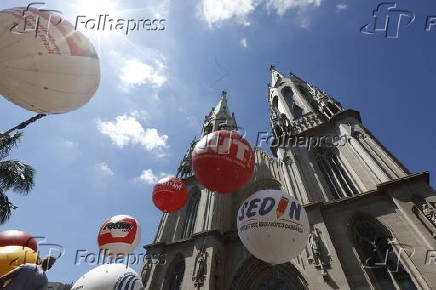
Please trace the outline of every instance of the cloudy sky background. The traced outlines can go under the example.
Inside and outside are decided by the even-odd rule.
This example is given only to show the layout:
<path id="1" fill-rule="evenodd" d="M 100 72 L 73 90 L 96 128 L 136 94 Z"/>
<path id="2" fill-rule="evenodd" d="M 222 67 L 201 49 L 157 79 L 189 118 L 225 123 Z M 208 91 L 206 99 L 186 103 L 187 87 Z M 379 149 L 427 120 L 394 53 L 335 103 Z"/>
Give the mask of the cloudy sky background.
<path id="1" fill-rule="evenodd" d="M 73 282 L 94 266 L 84 264 L 74 265 L 76 249 L 97 252 L 96 236 L 100 223 L 115 214 L 128 214 L 138 219 L 142 226 L 142 245 L 152 242 L 161 214 L 151 203 L 151 187 L 158 179 L 175 173 L 180 160 L 191 140 L 199 134 L 203 118 L 218 101 L 221 89 L 229 91 L 229 108 L 235 112 L 238 123 L 247 131 L 249 140 L 253 145 L 258 131 L 269 131 L 268 125 L 266 85 L 270 82 L 269 65 L 273 64 L 284 73 L 292 72 L 325 90 L 347 107 L 360 111 L 365 125 L 413 172 L 428 170 L 434 175 L 436 171 L 435 148 L 434 96 L 436 31 L 425 32 L 425 17 L 436 13 L 436 5 L 430 0 L 397 2 L 400 8 L 413 11 L 416 16 L 415 23 L 401 30 L 399 39 L 387 39 L 380 35 L 366 35 L 359 32 L 360 28 L 371 21 L 372 11 L 380 1 L 272 0 L 219 0 L 157 1 L 74 0 L 70 1 L 47 1 L 48 8 L 61 10 L 73 24 L 78 14 L 93 18 L 109 13 L 112 18 L 141 19 L 158 17 L 167 19 L 165 31 L 136 31 L 126 35 L 116 31 L 94 32 L 80 29 L 92 39 L 101 58 L 102 78 L 99 90 L 89 104 L 74 112 L 47 117 L 26 129 L 22 142 L 12 157 L 24 161 L 37 169 L 36 187 L 27 198 L 11 194 L 13 202 L 19 206 L 8 223 L 0 229 L 22 229 L 34 235 L 46 236 L 48 242 L 64 245 L 65 255 L 49 273 L 50 281 Z M 34 115 L 0 98 L 1 130 L 5 130 Z M 27 1 L 3 0 L 0 4 L 1 9 L 28 5 Z M 144 252 L 140 246 L 136 253 Z"/>

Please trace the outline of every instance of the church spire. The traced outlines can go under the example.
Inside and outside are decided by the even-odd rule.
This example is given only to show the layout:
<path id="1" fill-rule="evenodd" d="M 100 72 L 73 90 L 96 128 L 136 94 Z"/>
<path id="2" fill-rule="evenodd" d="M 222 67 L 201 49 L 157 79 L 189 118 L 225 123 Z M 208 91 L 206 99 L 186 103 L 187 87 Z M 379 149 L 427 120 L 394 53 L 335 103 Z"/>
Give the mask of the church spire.
<path id="1" fill-rule="evenodd" d="M 223 114 L 230 119 L 231 115 L 228 109 L 227 100 L 227 93 L 226 91 L 222 91 L 220 100 L 216 107 L 214 108 L 213 113 L 216 116 L 220 115 L 218 114 Z"/>
<path id="2" fill-rule="evenodd" d="M 212 108 L 212 109 L 208 116 L 205 116 L 205 118 L 202 130 L 202 136 L 203 136 L 212 132 L 224 129 L 228 130 L 232 130 L 237 129 L 237 125 L 234 113 L 230 113 L 227 102 L 227 91 L 222 91 L 220 100 L 216 106 Z"/>
<path id="3" fill-rule="evenodd" d="M 269 101 L 271 110 L 270 114 L 273 131 L 277 131 L 280 135 L 286 132 L 292 135 L 297 134 L 326 122 L 344 110 L 340 103 L 318 88 L 303 80 L 291 72 L 288 77 L 281 73 L 272 65 L 270 69 L 272 77 L 272 83 L 269 87 Z"/>
<path id="4" fill-rule="evenodd" d="M 277 85 L 281 83 L 281 82 L 284 77 L 284 75 L 280 72 L 278 71 L 274 65 L 270 65 L 270 69 L 272 77 L 271 81 L 271 85 L 272 87 L 276 87 Z"/>
<path id="5" fill-rule="evenodd" d="M 238 128 L 235 117 L 234 113 L 230 113 L 228 106 L 227 99 L 227 91 L 222 91 L 220 100 L 216 106 L 212 108 L 208 116 L 205 116 L 205 118 L 200 138 L 212 132 L 220 130 L 235 130 Z M 185 155 L 182 159 L 179 167 L 176 176 L 182 178 L 186 178 L 192 176 L 191 159 L 191 155 L 194 148 L 198 140 L 194 139 L 191 143 Z"/>

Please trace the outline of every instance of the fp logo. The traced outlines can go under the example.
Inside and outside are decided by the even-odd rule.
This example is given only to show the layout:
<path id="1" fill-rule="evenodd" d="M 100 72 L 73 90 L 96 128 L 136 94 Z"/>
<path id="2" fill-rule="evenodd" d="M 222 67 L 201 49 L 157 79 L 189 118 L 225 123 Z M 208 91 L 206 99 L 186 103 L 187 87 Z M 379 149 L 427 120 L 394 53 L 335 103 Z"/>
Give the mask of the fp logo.
<path id="1" fill-rule="evenodd" d="M 250 147 L 235 136 L 237 134 L 231 131 L 229 136 L 221 136 L 218 134 L 212 134 L 207 136 L 199 142 L 197 152 L 198 154 L 202 153 L 206 153 L 210 150 L 220 155 L 224 154 L 229 155 L 232 145 L 236 145 L 237 150 L 236 151 L 236 159 L 241 160 L 239 161 L 244 161 L 245 153 L 249 151 Z"/>
<path id="2" fill-rule="evenodd" d="M 405 27 L 413 23 L 415 19 L 415 16 L 413 12 L 405 10 L 397 9 L 397 4 L 393 2 L 385 2 L 379 4 L 376 10 L 373 11 L 373 18 L 371 23 L 364 25 L 360 30 L 362 33 L 367 34 L 385 33 L 385 38 L 392 38 L 397 39 L 399 36 L 400 27 L 405 24 Z"/>
<path id="3" fill-rule="evenodd" d="M 61 24 L 64 20 L 62 16 L 61 17 L 62 12 L 58 10 L 42 9 L 33 8 L 32 6 L 39 5 L 45 5 L 45 2 L 32 2 L 22 11 L 21 15 L 15 15 L 23 20 L 23 26 L 20 30 L 20 24 L 16 22 L 10 27 L 10 32 L 17 34 L 22 34 L 31 31 L 35 31 L 35 38 L 39 36 L 39 32 L 45 32 L 47 36 L 49 31 L 51 23 L 55 26 Z M 47 28 L 40 22 L 41 18 L 46 18 L 47 22 Z M 57 22 L 53 19 L 57 17 Z"/>

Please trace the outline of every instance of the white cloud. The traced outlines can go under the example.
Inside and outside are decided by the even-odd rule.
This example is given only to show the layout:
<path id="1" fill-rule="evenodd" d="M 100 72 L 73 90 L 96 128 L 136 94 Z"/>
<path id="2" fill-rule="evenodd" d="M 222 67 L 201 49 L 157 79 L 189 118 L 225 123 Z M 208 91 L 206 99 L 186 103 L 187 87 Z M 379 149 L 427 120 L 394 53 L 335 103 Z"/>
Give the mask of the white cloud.
<path id="1" fill-rule="evenodd" d="M 282 16 L 290 9 L 295 9 L 302 8 L 310 6 L 319 7 L 321 4 L 321 0 L 267 0 L 267 8 L 275 10 L 278 15 Z"/>
<path id="2" fill-rule="evenodd" d="M 240 41 L 241 45 L 245 48 L 247 47 L 247 39 L 246 38 L 242 38 Z"/>
<path id="3" fill-rule="evenodd" d="M 115 146 L 122 148 L 127 145 L 139 145 L 148 151 L 151 151 L 157 149 L 162 149 L 168 147 L 167 144 L 168 135 L 160 135 L 157 129 L 153 128 L 144 128 L 138 120 L 133 116 L 123 115 L 116 117 L 115 122 L 104 122 L 98 119 L 97 126 L 99 131 L 104 135 L 109 136 Z"/>
<path id="4" fill-rule="evenodd" d="M 129 113 L 129 115 L 139 120 L 145 121 L 149 119 L 150 118 L 150 114 L 146 111 L 144 110 L 137 110 Z"/>
<path id="5" fill-rule="evenodd" d="M 119 76 L 120 80 L 128 87 L 140 86 L 144 84 L 150 84 L 157 87 L 161 87 L 167 80 L 166 76 L 160 72 L 158 68 L 144 63 L 137 59 L 130 59 L 125 61 L 125 63 L 121 69 L 121 72 Z"/>
<path id="6" fill-rule="evenodd" d="M 336 12 L 338 12 L 338 13 L 348 8 L 348 5 L 346 4 L 340 3 L 336 5 Z"/>
<path id="7" fill-rule="evenodd" d="M 103 173 L 103 175 L 112 176 L 114 175 L 114 173 L 110 167 L 104 162 L 97 164 L 96 167 L 99 171 Z"/>
<path id="8" fill-rule="evenodd" d="M 153 173 L 152 169 L 146 169 L 145 171 L 144 169 L 139 177 L 140 180 L 148 184 L 153 185 L 157 183 L 160 180 L 164 178 L 172 176 L 171 174 L 165 173 L 161 173 L 157 175 Z"/>
<path id="9" fill-rule="evenodd" d="M 242 23 L 247 23 L 245 17 L 255 10 L 258 1 L 254 0 L 202 0 L 200 3 L 200 9 L 201 13 L 204 18 L 209 24 L 211 26 L 214 24 L 233 18 L 237 19 Z"/>
<path id="10" fill-rule="evenodd" d="M 277 15 L 282 16 L 290 9 L 299 9 L 309 7 L 320 7 L 322 0 L 200 0 L 199 9 L 202 17 L 207 21 L 210 27 L 217 25 L 226 20 L 233 19 L 245 26 L 250 26 L 250 22 L 246 19 L 256 8 L 265 4 L 269 11 L 275 11 Z"/>
<path id="11" fill-rule="evenodd" d="M 113 59 L 114 64 L 118 70 L 118 76 L 121 84 L 120 87 L 127 92 L 131 89 L 144 85 L 149 85 L 154 88 L 160 88 L 168 81 L 166 61 L 162 55 L 154 53 L 155 54 L 154 59 L 147 61 L 132 57 L 132 58 L 121 56 L 118 52 L 111 50 L 110 54 Z"/>

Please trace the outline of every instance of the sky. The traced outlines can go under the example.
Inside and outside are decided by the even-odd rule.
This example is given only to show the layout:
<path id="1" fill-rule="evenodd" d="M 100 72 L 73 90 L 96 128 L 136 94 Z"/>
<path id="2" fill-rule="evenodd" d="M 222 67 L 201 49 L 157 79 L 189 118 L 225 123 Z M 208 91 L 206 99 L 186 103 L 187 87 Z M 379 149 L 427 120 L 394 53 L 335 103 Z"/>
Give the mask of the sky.
<path id="1" fill-rule="evenodd" d="M 97 92 L 88 104 L 73 112 L 49 116 L 26 128 L 21 142 L 10 157 L 28 163 L 37 170 L 35 189 L 26 197 L 8 193 L 18 207 L 9 222 L 0 226 L 0 230 L 19 229 L 37 236 L 44 236 L 47 242 L 62 245 L 66 253 L 48 274 L 49 281 L 72 282 L 95 266 L 86 264 L 74 265 L 77 249 L 98 252 L 96 238 L 99 226 L 108 218 L 118 214 L 127 214 L 138 219 L 142 228 L 142 239 L 136 253 L 144 253 L 141 246 L 152 242 L 161 214 L 153 205 L 151 199 L 152 186 L 160 178 L 175 174 L 180 161 L 192 139 L 200 134 L 203 118 L 219 100 L 220 91 L 227 90 L 230 110 L 235 113 L 238 124 L 246 130 L 248 139 L 253 146 L 258 131 L 268 131 L 267 85 L 271 78 L 268 68 L 271 63 L 285 74 L 291 72 L 319 87 L 341 102 L 344 107 L 360 111 L 364 125 L 412 172 L 429 171 L 434 185 L 436 142 L 434 111 L 436 104 L 434 89 L 436 73 L 436 26 L 426 32 L 427 16 L 436 15 L 436 6 L 433 0 L 397 1 L 397 8 L 413 13 L 415 19 L 410 25 L 402 18 L 398 38 L 387 38 L 384 32 L 363 34 L 360 29 L 373 21 L 373 11 L 381 1 L 333 0 L 159 0 L 143 1 L 90 0 L 46 1 L 47 8 L 60 10 L 66 18 L 74 24 L 78 15 L 93 18 L 105 13 L 116 19 L 166 19 L 164 31 L 134 31 L 128 34 L 118 31 L 93 31 L 80 24 L 78 28 L 93 42 L 100 57 L 102 78 Z M 34 115 L 0 97 L 0 131 L 4 131 Z M 1 0 L 0 9 L 27 6 L 30 2 L 18 0 Z M 134 270 L 140 271 L 140 265 L 133 265 Z"/>

